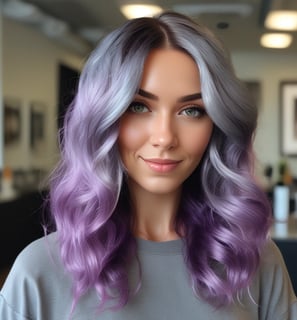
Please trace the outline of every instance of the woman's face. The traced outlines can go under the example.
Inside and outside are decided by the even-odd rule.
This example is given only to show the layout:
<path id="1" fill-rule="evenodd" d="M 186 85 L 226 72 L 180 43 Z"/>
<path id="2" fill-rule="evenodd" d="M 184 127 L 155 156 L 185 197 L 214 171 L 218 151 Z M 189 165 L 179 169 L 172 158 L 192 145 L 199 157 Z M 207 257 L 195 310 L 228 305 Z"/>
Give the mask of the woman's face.
<path id="1" fill-rule="evenodd" d="M 118 143 L 121 157 L 128 174 L 130 188 L 140 188 L 148 192 L 156 194 L 165 194 L 174 193 L 180 189 L 184 181 L 188 178 L 198 165 L 209 142 L 214 124 L 207 114 L 203 104 L 199 71 L 196 64 L 192 58 L 181 51 L 166 48 L 153 50 L 149 55 L 145 63 L 139 90 L 130 106 L 120 120 L 120 127 Z"/>

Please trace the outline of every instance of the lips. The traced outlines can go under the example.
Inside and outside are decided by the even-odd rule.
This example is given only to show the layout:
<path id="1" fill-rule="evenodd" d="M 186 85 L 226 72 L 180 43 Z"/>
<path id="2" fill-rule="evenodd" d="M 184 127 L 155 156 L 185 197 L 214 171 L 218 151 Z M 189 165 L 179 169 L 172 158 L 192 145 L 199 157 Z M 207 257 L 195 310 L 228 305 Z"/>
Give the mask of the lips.
<path id="1" fill-rule="evenodd" d="M 156 172 L 161 173 L 167 173 L 172 171 L 178 166 L 181 161 L 180 160 L 164 159 L 144 159 L 143 157 L 144 162 L 147 164 L 150 169 Z"/>

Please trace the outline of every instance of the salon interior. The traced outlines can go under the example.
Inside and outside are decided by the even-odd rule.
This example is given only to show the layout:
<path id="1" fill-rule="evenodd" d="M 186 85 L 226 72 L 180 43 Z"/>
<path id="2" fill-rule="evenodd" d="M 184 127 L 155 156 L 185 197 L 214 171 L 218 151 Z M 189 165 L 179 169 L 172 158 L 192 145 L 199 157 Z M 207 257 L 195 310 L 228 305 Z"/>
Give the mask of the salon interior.
<path id="1" fill-rule="evenodd" d="M 131 17 L 157 14 L 164 10 L 171 10 L 185 14 L 206 25 L 216 33 L 228 49 L 237 75 L 248 87 L 259 110 L 258 128 L 255 136 L 254 147 L 256 153 L 255 176 L 270 198 L 275 222 L 270 233 L 282 252 L 296 292 L 297 288 L 297 102 L 297 2 L 289 0 L 167 0 L 146 1 L 64 0 L 1 0 L 0 29 L 0 169 L 1 173 L 0 206 L 0 242 L 1 246 L 0 269 L 0 288 L 16 256 L 27 244 L 43 235 L 41 224 L 48 210 L 44 203 L 47 196 L 47 177 L 59 159 L 58 145 L 60 128 L 66 108 L 74 96 L 80 71 L 88 55 L 107 33 Z"/>

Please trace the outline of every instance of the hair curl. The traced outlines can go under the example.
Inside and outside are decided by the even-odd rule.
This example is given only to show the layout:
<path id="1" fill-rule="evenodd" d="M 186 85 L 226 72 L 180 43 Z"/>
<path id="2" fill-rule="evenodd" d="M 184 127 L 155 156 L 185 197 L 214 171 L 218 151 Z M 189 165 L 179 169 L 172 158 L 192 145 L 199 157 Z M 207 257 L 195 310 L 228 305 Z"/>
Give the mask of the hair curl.
<path id="1" fill-rule="evenodd" d="M 127 303 L 132 293 L 128 279 L 127 266 L 136 255 L 136 242 L 131 232 L 131 219 L 127 189 L 123 176 L 123 169 L 117 145 L 119 119 L 133 99 L 140 83 L 145 60 L 152 49 L 167 46 L 181 50 L 191 56 L 199 66 L 201 86 L 205 107 L 214 124 L 214 129 L 210 143 L 200 164 L 184 184 L 182 200 L 176 223 L 178 231 L 182 227 L 185 232 L 185 261 L 191 273 L 194 292 L 211 303 L 225 305 L 232 302 L 235 296 L 248 286 L 259 264 L 260 251 L 266 239 L 270 221 L 270 206 L 265 195 L 256 184 L 253 177 L 253 157 L 251 148 L 257 120 L 257 111 L 246 89 L 236 77 L 226 52 L 210 31 L 179 14 L 168 12 L 154 18 L 142 18 L 129 21 L 106 37 L 91 54 L 81 74 L 77 94 L 65 117 L 64 136 L 61 148 L 61 160 L 52 175 L 50 198 L 52 215 L 58 232 L 61 254 L 66 270 L 72 275 L 74 286 L 74 306 L 83 294 L 93 288 L 99 293 L 101 306 L 116 297 L 115 306 L 121 307 Z"/>

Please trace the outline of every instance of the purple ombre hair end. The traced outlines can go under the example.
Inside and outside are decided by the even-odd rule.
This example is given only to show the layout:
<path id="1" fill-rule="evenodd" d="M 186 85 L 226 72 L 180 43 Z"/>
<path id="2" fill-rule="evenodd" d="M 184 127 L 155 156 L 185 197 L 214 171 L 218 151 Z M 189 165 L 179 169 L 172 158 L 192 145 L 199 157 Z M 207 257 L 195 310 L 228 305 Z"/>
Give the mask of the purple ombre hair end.
<path id="1" fill-rule="evenodd" d="M 81 74 L 77 94 L 66 115 L 61 146 L 61 159 L 51 178 L 50 202 L 52 215 L 59 238 L 61 256 L 66 269 L 72 275 L 74 294 L 73 307 L 84 293 L 92 289 L 96 290 L 101 300 L 97 303 L 102 307 L 115 298 L 114 307 L 123 307 L 128 301 L 133 291 L 129 287 L 128 270 L 129 264 L 136 256 L 136 243 L 130 229 L 132 219 L 123 168 L 117 147 L 118 121 L 133 99 L 139 85 L 145 60 L 151 50 L 167 46 L 175 48 L 187 53 L 195 60 L 199 68 L 205 107 L 214 124 L 214 130 L 210 144 L 199 166 L 184 184 L 183 195 L 177 219 L 177 230 L 184 230 L 185 248 L 185 261 L 191 274 L 194 292 L 211 303 L 225 305 L 232 302 L 235 296 L 248 287 L 259 264 L 261 250 L 266 240 L 270 222 L 270 206 L 265 195 L 253 180 L 253 167 L 252 142 L 257 120 L 257 111 L 246 89 L 235 76 L 227 55 L 218 41 L 208 30 L 196 24 L 184 16 L 173 13 L 165 13 L 155 18 L 142 18 L 129 21 L 106 37 L 91 54 Z"/>

